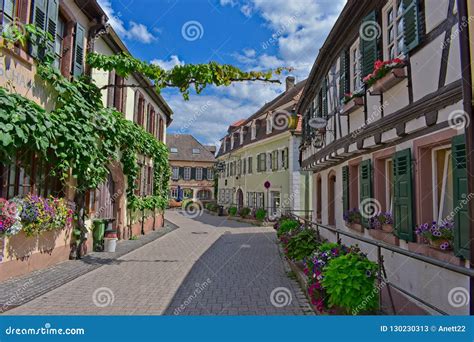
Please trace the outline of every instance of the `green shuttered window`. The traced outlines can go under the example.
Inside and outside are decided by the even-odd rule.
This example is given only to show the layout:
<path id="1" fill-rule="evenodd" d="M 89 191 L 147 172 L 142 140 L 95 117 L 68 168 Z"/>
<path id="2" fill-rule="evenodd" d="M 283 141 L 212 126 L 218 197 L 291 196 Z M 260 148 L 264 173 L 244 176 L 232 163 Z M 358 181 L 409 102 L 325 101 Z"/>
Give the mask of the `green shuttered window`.
<path id="1" fill-rule="evenodd" d="M 373 37 L 373 35 L 368 35 L 364 40 L 364 35 L 361 35 L 360 40 L 360 47 L 362 58 L 361 66 L 362 74 L 362 78 L 373 72 L 375 62 L 378 58 L 378 41 L 377 37 Z M 361 27 L 361 31 L 364 32 L 369 28 L 377 23 L 377 16 L 375 10 L 369 14 L 363 19 Z"/>
<path id="2" fill-rule="evenodd" d="M 394 226 L 396 235 L 401 239 L 408 241 L 414 241 L 413 226 L 413 189 L 412 170 L 411 149 L 406 149 L 396 153 L 394 157 L 393 164 L 394 188 L 394 211 L 393 215 L 394 219 Z"/>
<path id="3" fill-rule="evenodd" d="M 465 137 L 464 135 L 457 135 L 452 140 L 453 189 L 454 227 L 454 248 L 456 256 L 461 256 L 467 259 L 469 258 L 469 228 L 468 205 L 469 200 L 467 197 L 468 192 L 467 183 L 467 163 Z"/>
<path id="4" fill-rule="evenodd" d="M 345 165 L 342 169 L 342 173 L 343 193 L 342 192 L 343 199 L 343 213 L 346 213 L 349 209 L 349 167 Z"/>
<path id="5" fill-rule="evenodd" d="M 404 9 L 403 18 L 404 19 L 403 24 L 404 34 L 405 48 L 407 52 L 419 45 L 420 39 L 420 25 L 419 0 L 402 0 Z"/>
<path id="6" fill-rule="evenodd" d="M 359 173 L 360 185 L 360 202 L 368 201 L 373 198 L 372 191 L 372 170 L 371 159 L 365 160 L 360 163 L 359 167 L 360 175 Z M 362 224 L 366 227 L 368 227 L 369 223 L 368 221 L 367 215 L 362 215 Z"/>

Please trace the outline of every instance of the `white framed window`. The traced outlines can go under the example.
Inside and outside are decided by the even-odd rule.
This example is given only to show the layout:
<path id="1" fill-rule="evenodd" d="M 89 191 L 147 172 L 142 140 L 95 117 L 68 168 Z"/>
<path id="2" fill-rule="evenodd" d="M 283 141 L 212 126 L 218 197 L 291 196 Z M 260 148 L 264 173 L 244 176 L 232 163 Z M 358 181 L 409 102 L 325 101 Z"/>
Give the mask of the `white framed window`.
<path id="1" fill-rule="evenodd" d="M 192 154 L 200 154 L 200 152 L 201 152 L 199 148 L 193 148 L 192 150 Z"/>
<path id="2" fill-rule="evenodd" d="M 231 141 L 230 148 L 233 149 L 234 147 L 234 134 L 232 134 L 231 137 Z"/>
<path id="3" fill-rule="evenodd" d="M 453 184 L 452 173 L 453 171 L 452 166 L 451 147 L 448 146 L 432 149 L 433 191 L 433 219 L 439 222 L 442 221 L 453 212 Z"/>
<path id="4" fill-rule="evenodd" d="M 393 162 L 392 159 L 389 158 L 385 160 L 385 187 L 386 191 L 385 206 L 390 213 L 393 213 L 394 190 L 393 166 Z"/>
<path id="5" fill-rule="evenodd" d="M 208 180 L 212 180 L 214 179 L 214 175 L 213 170 L 212 168 L 207 168 L 207 178 Z"/>
<path id="6" fill-rule="evenodd" d="M 383 19 L 383 26 L 384 58 L 385 60 L 397 58 L 402 56 L 405 48 L 404 31 L 404 20 L 403 16 L 404 12 L 403 4 L 403 0 L 390 0 L 385 6 L 382 11 Z"/>
<path id="7" fill-rule="evenodd" d="M 179 178 L 179 167 L 175 166 L 173 166 L 172 169 L 172 180 L 178 180 Z"/>
<path id="8" fill-rule="evenodd" d="M 202 180 L 203 172 L 203 168 L 201 167 L 197 167 L 196 170 L 196 180 Z"/>
<path id="9" fill-rule="evenodd" d="M 271 171 L 272 169 L 273 161 L 272 154 L 270 151 L 267 155 L 266 162 L 267 160 L 267 165 L 266 169 L 267 171 Z"/>
<path id="10" fill-rule="evenodd" d="M 241 128 L 240 133 L 239 140 L 240 138 L 240 145 L 242 145 L 244 141 L 244 133 L 243 128 Z"/>
<path id="11" fill-rule="evenodd" d="M 178 149 L 175 147 L 171 147 L 170 149 L 170 153 L 178 153 Z"/>
<path id="12" fill-rule="evenodd" d="M 185 167 L 184 170 L 184 180 L 190 180 L 191 176 L 191 168 L 189 167 Z"/>
<path id="13" fill-rule="evenodd" d="M 272 133 L 273 126 L 272 123 L 273 125 L 273 120 L 271 115 L 269 115 L 266 120 L 266 134 L 268 134 Z"/>
<path id="14" fill-rule="evenodd" d="M 360 42 L 358 38 L 351 47 L 350 50 L 350 88 L 351 92 L 356 92 L 362 89 L 361 73 L 361 65 Z"/>
<path id="15" fill-rule="evenodd" d="M 253 124 L 252 122 L 251 131 L 251 140 L 257 139 L 256 138 L 256 126 L 255 121 Z"/>
<path id="16" fill-rule="evenodd" d="M 178 189 L 176 188 L 171 188 L 170 191 L 170 198 L 177 198 L 178 196 Z"/>

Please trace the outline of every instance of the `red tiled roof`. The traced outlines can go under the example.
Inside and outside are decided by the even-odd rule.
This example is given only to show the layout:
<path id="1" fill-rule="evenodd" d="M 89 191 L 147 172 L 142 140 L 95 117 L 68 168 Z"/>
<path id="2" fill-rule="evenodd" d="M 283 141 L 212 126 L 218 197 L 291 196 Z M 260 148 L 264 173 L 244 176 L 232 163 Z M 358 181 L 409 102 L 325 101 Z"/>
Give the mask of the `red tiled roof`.
<path id="1" fill-rule="evenodd" d="M 241 124 L 245 122 L 245 119 L 241 119 L 235 122 L 230 125 L 232 127 L 237 127 L 241 125 Z"/>

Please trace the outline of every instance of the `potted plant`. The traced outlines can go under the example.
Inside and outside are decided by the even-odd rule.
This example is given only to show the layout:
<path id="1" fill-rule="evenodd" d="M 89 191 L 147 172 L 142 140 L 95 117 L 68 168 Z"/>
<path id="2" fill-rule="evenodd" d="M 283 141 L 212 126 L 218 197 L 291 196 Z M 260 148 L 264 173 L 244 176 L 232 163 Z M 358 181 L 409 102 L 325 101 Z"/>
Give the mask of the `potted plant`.
<path id="1" fill-rule="evenodd" d="M 250 214 L 251 213 L 251 209 L 247 207 L 243 207 L 240 212 L 240 216 L 243 218 L 247 218 Z"/>
<path id="2" fill-rule="evenodd" d="M 389 89 L 406 77 L 406 72 L 405 68 L 406 62 L 398 57 L 394 59 L 385 61 L 377 60 L 374 64 L 374 69 L 372 73 L 363 78 L 363 81 L 366 85 L 372 95 L 376 95 L 380 94 Z"/>
<path id="3" fill-rule="evenodd" d="M 381 212 L 369 219 L 369 225 L 371 229 L 378 229 L 388 233 L 392 233 L 393 231 L 393 218 L 391 213 L 389 212 Z"/>
<path id="4" fill-rule="evenodd" d="M 434 221 L 431 224 L 425 223 L 416 227 L 415 233 L 419 235 L 428 240 L 431 247 L 440 250 L 444 251 L 448 251 L 452 249 L 453 241 L 453 235 L 454 223 L 451 221 L 440 222 Z"/>
<path id="5" fill-rule="evenodd" d="M 355 208 L 348 211 L 344 214 L 344 219 L 346 223 L 346 224 L 349 228 L 357 231 L 361 232 L 365 231 L 361 223 L 362 219 L 362 216 L 358 208 Z"/>
<path id="6" fill-rule="evenodd" d="M 111 253 L 115 252 L 118 238 L 117 235 L 116 231 L 109 231 L 105 233 L 104 240 L 104 251 L 107 252 L 111 252 Z"/>
<path id="7" fill-rule="evenodd" d="M 352 112 L 358 108 L 364 105 L 364 93 L 362 92 L 357 92 L 353 93 L 348 93 L 344 94 L 343 105 L 343 112 L 347 114 L 351 113 Z"/>
<path id="8" fill-rule="evenodd" d="M 266 210 L 262 208 L 260 208 L 255 211 L 255 217 L 258 221 L 263 222 L 266 216 Z"/>

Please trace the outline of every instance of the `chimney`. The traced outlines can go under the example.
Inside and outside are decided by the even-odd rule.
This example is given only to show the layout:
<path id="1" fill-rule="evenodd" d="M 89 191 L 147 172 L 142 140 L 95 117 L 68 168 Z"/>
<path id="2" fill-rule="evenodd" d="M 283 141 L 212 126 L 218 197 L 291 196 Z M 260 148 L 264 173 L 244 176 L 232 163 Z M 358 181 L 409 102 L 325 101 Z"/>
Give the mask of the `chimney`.
<path id="1" fill-rule="evenodd" d="M 287 76 L 286 79 L 286 91 L 290 90 L 291 88 L 295 86 L 295 77 L 293 76 Z"/>

